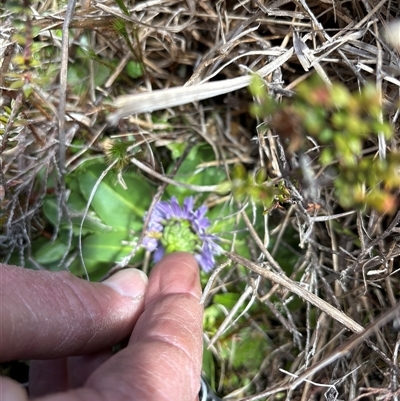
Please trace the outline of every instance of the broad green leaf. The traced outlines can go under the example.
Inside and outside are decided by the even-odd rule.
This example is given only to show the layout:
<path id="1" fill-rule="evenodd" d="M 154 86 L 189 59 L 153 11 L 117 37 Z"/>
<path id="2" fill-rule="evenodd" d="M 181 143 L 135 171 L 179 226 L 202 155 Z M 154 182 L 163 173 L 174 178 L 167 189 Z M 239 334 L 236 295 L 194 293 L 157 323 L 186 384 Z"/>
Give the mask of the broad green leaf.
<path id="1" fill-rule="evenodd" d="M 129 230 L 140 231 L 143 224 L 143 217 L 151 201 L 153 191 L 149 184 L 141 177 L 137 176 L 134 172 L 128 172 L 123 177 L 128 190 L 126 190 L 116 181 L 114 173 L 109 173 L 101 182 L 98 186 L 90 205 L 104 223 L 113 227 L 114 229 L 127 232 Z M 89 200 L 93 189 L 95 185 L 105 168 L 104 164 L 94 164 L 78 175 L 79 186 L 86 200 Z"/>
<path id="2" fill-rule="evenodd" d="M 10 86 L 10 89 L 19 89 L 23 87 L 25 83 L 23 80 L 19 80 L 12 82 Z"/>
<path id="3" fill-rule="evenodd" d="M 207 166 L 203 164 L 215 160 L 215 155 L 213 149 L 208 145 L 201 145 L 196 146 L 191 150 L 174 177 L 175 180 L 185 183 L 195 185 L 216 185 L 221 183 L 226 179 L 226 175 L 222 167 Z M 194 195 L 193 191 L 179 187 L 168 185 L 166 192 L 171 196 L 176 196 L 181 203 L 186 196 Z M 204 199 L 207 195 L 203 195 Z M 171 165 L 170 171 L 173 167 Z"/>
<path id="4" fill-rule="evenodd" d="M 79 182 L 76 175 L 70 175 L 72 176 L 67 176 L 66 181 L 68 188 L 70 191 L 67 202 L 69 207 L 73 210 L 80 211 L 84 211 L 86 207 L 87 202 L 86 201 L 80 190 Z"/>
<path id="5" fill-rule="evenodd" d="M 221 204 L 214 207 L 208 211 L 207 216 L 211 222 L 211 226 L 209 232 L 219 236 L 223 241 L 219 243 L 225 250 L 229 251 L 233 240 L 234 240 L 234 251 L 244 257 L 250 257 L 250 253 L 248 245 L 248 231 L 243 219 L 237 217 L 237 209 L 236 204 L 232 204 L 224 203 L 226 204 Z M 262 225 L 263 220 L 262 217 L 262 211 L 260 207 L 257 210 L 258 215 L 255 228 L 258 229 L 258 225 Z M 253 222 L 253 210 L 250 206 L 247 210 L 249 217 Z"/>
<path id="6" fill-rule="evenodd" d="M 57 238 L 54 242 L 50 241 L 38 249 L 34 254 L 34 258 L 39 264 L 46 265 L 57 262 L 61 261 L 64 255 L 67 250 L 67 244 L 63 242 L 61 238 Z"/>
<path id="7" fill-rule="evenodd" d="M 216 294 L 213 299 L 214 303 L 223 305 L 224 306 L 229 309 L 232 309 L 235 305 L 240 297 L 240 294 L 236 293 L 234 293 L 228 292 L 230 293 L 226 293 Z"/>
<path id="8" fill-rule="evenodd" d="M 117 263 L 130 254 L 134 248 L 134 244 L 127 244 L 132 240 L 125 232 L 112 232 L 108 233 L 98 233 L 87 236 L 83 241 L 83 254 L 84 260 L 92 260 L 98 262 L 108 262 Z"/>
<path id="9" fill-rule="evenodd" d="M 86 278 L 88 275 L 90 281 L 98 281 L 102 279 L 110 270 L 114 266 L 109 262 L 100 262 L 93 260 L 86 260 L 85 263 L 85 269 L 84 269 L 81 261 L 78 255 L 72 264 L 71 263 L 70 269 L 71 273 L 79 277 Z"/>
<path id="10" fill-rule="evenodd" d="M 65 217 L 59 223 L 59 207 L 55 198 L 47 198 L 44 202 L 43 208 L 43 212 L 46 218 L 55 226 L 61 223 L 61 227 L 66 227 L 70 224 Z M 85 219 L 83 223 L 82 232 L 83 235 L 94 232 L 104 232 L 111 231 L 112 227 L 104 224 L 98 217 L 94 216 L 94 212 L 89 212 Z M 71 220 L 73 227 L 74 234 L 78 235 L 80 232 L 80 228 L 83 216 L 83 212 L 79 212 L 72 209 L 70 210 L 71 214 Z"/>
<path id="11" fill-rule="evenodd" d="M 254 330 L 250 333 L 243 333 L 241 336 L 241 341 L 238 343 L 234 353 L 232 355 L 232 364 L 234 368 L 239 368 L 241 367 L 245 369 L 245 371 L 249 370 L 252 371 L 255 369 L 259 368 L 262 362 L 265 358 L 269 347 L 267 343 L 264 335 Z"/>

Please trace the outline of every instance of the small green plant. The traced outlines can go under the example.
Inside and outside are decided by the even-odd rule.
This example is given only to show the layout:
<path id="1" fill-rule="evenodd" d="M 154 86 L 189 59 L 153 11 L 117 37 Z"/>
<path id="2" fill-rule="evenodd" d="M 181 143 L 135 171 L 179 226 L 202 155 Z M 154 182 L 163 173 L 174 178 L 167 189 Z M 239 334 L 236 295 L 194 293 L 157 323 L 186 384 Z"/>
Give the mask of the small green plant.
<path id="1" fill-rule="evenodd" d="M 231 180 L 230 188 L 235 198 L 240 201 L 248 197 L 254 202 L 263 206 L 265 211 L 268 212 L 281 204 L 287 202 L 290 198 L 290 193 L 284 184 L 283 180 L 276 181 L 268 178 L 264 170 L 260 170 L 255 174 L 249 174 L 243 165 L 237 163 L 232 170 L 232 182 Z"/>
<path id="2" fill-rule="evenodd" d="M 121 19 L 115 19 L 113 23 L 113 28 L 116 33 L 122 37 L 128 46 L 135 58 L 135 60 L 130 60 L 127 64 L 125 69 L 127 74 L 134 79 L 141 77 L 145 71 L 145 67 L 143 61 L 143 56 L 141 52 L 140 46 L 135 45 L 140 42 L 139 41 L 137 28 L 133 28 L 132 33 L 129 32 L 125 21 Z M 129 13 L 121 0 L 117 2 L 124 14 L 129 15 Z"/>
<path id="3" fill-rule="evenodd" d="M 351 93 L 344 85 L 336 83 L 329 87 L 316 77 L 300 84 L 294 98 L 277 103 L 267 92 L 261 78 L 255 76 L 249 90 L 260 101 L 250 107 L 253 115 L 266 120 L 268 125 L 277 133 L 288 155 L 298 152 L 299 156 L 307 151 L 306 138 L 310 138 L 318 144 L 319 151 L 317 159 L 317 166 L 331 169 L 335 175 L 333 182 L 339 203 L 345 208 L 372 208 L 382 213 L 387 212 L 392 213 L 396 208 L 396 200 L 393 192 L 400 184 L 399 164 L 400 154 L 390 152 L 385 159 L 378 157 L 377 152 L 366 151 L 367 145 L 372 146 L 376 145 L 379 134 L 387 140 L 392 137 L 393 131 L 389 122 L 381 121 L 382 107 L 382 100 L 375 88 L 369 84 L 357 93 Z"/>
<path id="4" fill-rule="evenodd" d="M 24 265 L 30 266 L 34 263 L 48 269 L 57 270 L 66 265 L 75 274 L 82 276 L 88 274 L 91 279 L 98 279 L 116 264 L 131 264 L 140 263 L 143 259 L 143 249 L 136 246 L 144 226 L 145 216 L 156 188 L 150 184 L 145 176 L 136 172 L 128 162 L 128 157 L 135 157 L 134 152 L 127 150 L 134 145 L 132 141 L 109 140 L 104 146 L 105 160 L 89 160 L 83 163 L 73 172 L 65 176 L 67 198 L 64 205 L 50 182 L 48 186 L 48 194 L 44 197 L 42 212 L 47 227 L 32 242 L 33 253 L 25 259 Z M 237 210 L 236 206 L 228 208 L 221 204 L 209 210 L 208 215 L 212 223 L 206 235 L 201 225 L 201 241 L 206 241 L 212 251 L 205 254 L 211 261 L 211 253 L 218 254 L 216 245 L 212 240 L 221 234 L 223 240 L 220 245 L 229 250 L 234 237 L 235 248 L 240 255 L 248 256 L 248 247 L 246 243 L 246 232 L 234 232 L 243 229 L 243 223 L 238 224 L 235 214 Z M 220 167 L 198 168 L 203 163 L 212 160 L 214 156 L 208 145 L 198 145 L 193 147 L 174 176 L 176 180 L 186 184 L 197 185 L 217 185 L 226 180 L 226 175 Z M 199 195 L 195 192 L 178 186 L 167 186 L 163 201 L 158 204 L 163 205 L 169 201 L 186 205 L 187 200 L 195 196 L 195 205 L 201 205 L 208 194 Z M 165 242 L 173 237 L 176 230 L 187 232 L 188 227 L 170 224 L 165 226 Z M 209 262 L 206 266 L 208 272 L 214 263 Z M 150 224 L 146 231 L 155 232 Z M 193 237 L 194 245 L 199 246 L 197 239 Z M 200 223 L 205 224 L 199 214 Z"/>
<path id="5" fill-rule="evenodd" d="M 28 0 L 21 5 L 13 2 L 7 5 L 8 10 L 14 14 L 14 26 L 15 32 L 11 38 L 17 45 L 19 49 L 12 58 L 13 71 L 7 72 L 4 77 L 5 79 L 4 85 L 11 91 L 22 90 L 25 98 L 29 98 L 33 91 L 37 88 L 45 88 L 55 76 L 57 69 L 54 64 L 50 63 L 43 65 L 42 61 L 43 51 L 49 45 L 35 40 L 41 28 L 33 26 L 31 19 L 32 15 Z"/>

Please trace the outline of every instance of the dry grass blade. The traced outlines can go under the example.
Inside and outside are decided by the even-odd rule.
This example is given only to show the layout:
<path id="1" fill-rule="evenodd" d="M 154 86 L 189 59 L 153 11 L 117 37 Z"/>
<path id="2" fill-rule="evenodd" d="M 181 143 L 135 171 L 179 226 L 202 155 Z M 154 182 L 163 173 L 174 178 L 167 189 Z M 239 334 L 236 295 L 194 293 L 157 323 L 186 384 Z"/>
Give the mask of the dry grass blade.
<path id="1" fill-rule="evenodd" d="M 96 6 L 98 8 L 113 16 L 135 24 L 144 27 L 152 29 L 157 31 L 178 32 L 182 31 L 186 28 L 192 24 L 193 13 L 190 14 L 189 20 L 184 24 L 176 26 L 171 27 L 163 25 L 158 27 L 151 24 L 146 23 L 130 16 L 129 17 L 122 13 L 101 3 L 97 3 Z M 189 5 L 189 9 L 193 12 L 195 7 L 194 0 L 188 0 L 187 3 Z M 147 3 L 147 7 L 151 6 L 151 3 Z"/>
<path id="2" fill-rule="evenodd" d="M 352 332 L 359 333 L 363 332 L 363 327 L 354 321 L 354 320 L 325 301 L 301 286 L 284 275 L 275 273 L 267 268 L 260 266 L 236 254 L 228 252 L 227 255 L 231 260 L 244 266 L 256 273 L 272 281 L 277 284 L 282 285 L 290 291 L 319 308 Z"/>
<path id="3" fill-rule="evenodd" d="M 155 111 L 171 107 L 183 105 L 194 102 L 215 97 L 247 87 L 251 81 L 252 75 L 242 77 L 234 78 L 218 82 L 205 83 L 201 85 L 163 89 L 151 92 L 120 96 L 113 102 L 113 106 L 117 107 L 117 111 L 109 115 L 108 120 L 112 125 L 116 125 L 120 119 L 129 115 Z M 272 62 L 255 73 L 261 76 L 269 75 L 278 68 L 290 58 L 293 52 L 293 49 L 287 51 Z"/>
<path id="4" fill-rule="evenodd" d="M 399 317 L 399 313 L 400 302 L 387 311 L 374 321 L 369 324 L 362 332 L 355 334 L 348 340 L 344 343 L 330 355 L 326 357 L 322 360 L 299 374 L 295 379 L 285 386 L 280 386 L 279 391 L 286 390 L 293 390 L 301 384 L 305 382 L 310 376 L 324 368 L 338 359 L 347 355 L 359 344 L 367 339 L 377 331 L 381 327 L 391 321 Z M 244 398 L 242 401 L 253 401 L 258 400 L 278 390 L 269 389 L 268 391 L 260 393 L 255 397 Z M 396 374 L 400 374 L 400 369 L 393 365 L 394 369 L 398 368 Z"/>

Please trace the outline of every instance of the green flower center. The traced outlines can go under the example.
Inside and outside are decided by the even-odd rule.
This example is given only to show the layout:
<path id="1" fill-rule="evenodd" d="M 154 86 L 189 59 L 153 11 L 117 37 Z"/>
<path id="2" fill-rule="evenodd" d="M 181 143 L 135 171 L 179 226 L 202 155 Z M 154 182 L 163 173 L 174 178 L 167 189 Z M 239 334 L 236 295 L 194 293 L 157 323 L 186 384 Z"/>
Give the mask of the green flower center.
<path id="1" fill-rule="evenodd" d="M 164 229 L 162 235 L 161 242 L 165 249 L 166 253 L 170 253 L 179 251 L 193 253 L 201 246 L 201 241 L 197 234 L 193 232 L 190 222 L 187 220 L 171 219 L 165 224 Z"/>

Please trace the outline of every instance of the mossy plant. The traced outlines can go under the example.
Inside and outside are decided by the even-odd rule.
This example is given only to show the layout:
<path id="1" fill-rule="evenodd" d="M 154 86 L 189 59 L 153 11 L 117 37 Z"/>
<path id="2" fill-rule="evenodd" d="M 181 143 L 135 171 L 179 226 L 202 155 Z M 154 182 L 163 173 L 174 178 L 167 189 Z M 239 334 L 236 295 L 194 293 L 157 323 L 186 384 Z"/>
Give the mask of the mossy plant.
<path id="1" fill-rule="evenodd" d="M 393 129 L 389 122 L 382 120 L 382 99 L 378 92 L 371 84 L 352 94 L 343 84 L 338 83 L 328 86 L 316 76 L 298 85 L 295 96 L 279 103 L 270 96 L 261 78 L 255 75 L 249 90 L 259 101 L 251 107 L 252 114 L 266 121 L 268 126 L 276 131 L 289 153 L 304 154 L 307 150 L 307 138 L 318 145 L 318 156 L 314 159 L 313 166 L 323 169 L 329 167 L 334 174 L 333 183 L 338 201 L 343 208 L 374 209 L 381 213 L 394 212 L 397 207 L 394 191 L 400 184 L 399 164 L 400 154 L 393 152 L 384 157 L 379 157 L 377 144 L 379 135 L 388 140 L 393 137 Z M 282 116 L 296 121 L 296 128 L 289 132 L 282 129 L 282 125 L 288 123 Z M 371 151 L 365 150 L 367 146 L 373 146 Z M 281 121 L 281 125 L 277 126 L 276 121 Z"/>

